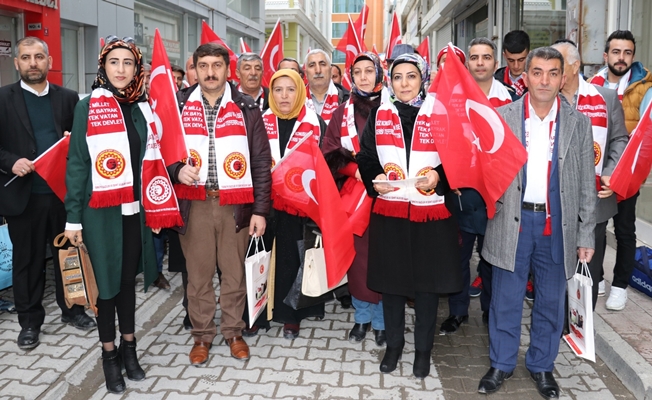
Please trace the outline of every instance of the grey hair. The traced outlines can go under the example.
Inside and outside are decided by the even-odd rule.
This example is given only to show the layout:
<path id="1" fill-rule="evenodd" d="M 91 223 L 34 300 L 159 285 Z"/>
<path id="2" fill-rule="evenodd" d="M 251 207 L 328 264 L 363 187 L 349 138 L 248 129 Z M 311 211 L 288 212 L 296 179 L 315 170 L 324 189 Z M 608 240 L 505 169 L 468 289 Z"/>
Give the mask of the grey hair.
<path id="1" fill-rule="evenodd" d="M 20 46 L 23 45 L 27 46 L 31 46 L 38 43 L 42 45 L 46 56 L 49 56 L 49 49 L 47 43 L 43 40 L 39 38 L 31 36 L 21 38 L 21 39 L 17 41 L 15 48 L 15 56 L 18 57 L 20 53 Z"/>
<path id="2" fill-rule="evenodd" d="M 493 41 L 486 37 L 478 37 L 480 38 L 476 38 L 472 39 L 468 46 L 467 50 L 467 54 L 471 55 L 470 54 L 470 51 L 473 46 L 478 45 L 486 45 L 492 48 L 494 58 L 497 58 L 497 47 L 495 43 Z"/>
<path id="3" fill-rule="evenodd" d="M 526 59 L 525 64 L 525 72 L 528 73 L 530 68 L 531 63 L 533 58 L 540 58 L 545 60 L 558 59 L 561 64 L 561 72 L 563 75 L 564 69 L 564 59 L 561 53 L 557 49 L 547 46 L 549 47 L 540 47 L 533 50 L 529 53 Z"/>
<path id="4" fill-rule="evenodd" d="M 236 69 L 240 69 L 242 62 L 247 61 L 258 61 L 261 63 L 261 67 L 265 66 L 264 65 L 262 59 L 258 54 L 251 52 L 245 52 L 247 53 L 242 53 L 238 59 L 236 65 Z"/>
<path id="5" fill-rule="evenodd" d="M 321 49 L 316 49 L 312 50 L 305 56 L 304 61 L 304 65 L 306 65 L 310 56 L 316 54 L 323 54 L 325 57 L 327 61 L 329 66 L 332 64 L 330 55 L 328 53 Z"/>
<path id="6" fill-rule="evenodd" d="M 561 42 L 552 45 L 553 48 L 558 50 L 565 49 L 568 64 L 573 64 L 577 62 L 581 62 L 581 57 L 579 52 L 576 46 L 575 46 L 570 43 L 565 42 Z"/>

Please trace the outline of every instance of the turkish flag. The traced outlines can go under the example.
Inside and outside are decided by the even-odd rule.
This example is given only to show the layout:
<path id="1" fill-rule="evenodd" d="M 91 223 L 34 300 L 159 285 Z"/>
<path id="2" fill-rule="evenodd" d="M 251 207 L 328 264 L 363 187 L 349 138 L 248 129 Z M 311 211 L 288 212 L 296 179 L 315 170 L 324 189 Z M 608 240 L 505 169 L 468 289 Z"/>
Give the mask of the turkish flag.
<path id="1" fill-rule="evenodd" d="M 251 48 L 249 46 L 244 40 L 241 36 L 240 38 L 240 53 L 248 53 L 252 52 Z"/>
<path id="2" fill-rule="evenodd" d="M 349 21 L 347 31 L 338 44 L 338 50 L 345 52 L 346 55 L 345 70 L 343 74 L 342 84 L 347 90 L 351 90 L 352 84 L 349 74 L 346 71 L 348 71 L 353 63 L 356 56 L 362 51 L 359 39 L 358 38 L 353 24 L 349 16 Z M 345 50 L 341 50 L 342 47 Z"/>
<path id="3" fill-rule="evenodd" d="M 367 195 L 366 189 L 363 183 L 352 177 L 350 177 L 345 183 L 340 191 L 342 205 L 347 214 L 354 234 L 361 237 L 367 229 L 370 218 L 373 199 Z"/>
<path id="4" fill-rule="evenodd" d="M 628 144 L 616 166 L 611 176 L 610 183 L 610 187 L 617 195 L 619 201 L 627 199 L 635 195 L 647 178 L 650 172 L 652 165 L 652 122 L 650 119 L 650 110 L 652 109 L 649 105 L 630 137 Z"/>
<path id="5" fill-rule="evenodd" d="M 368 20 L 369 11 L 369 7 L 365 4 L 362 9 L 359 16 L 356 20 L 354 24 L 354 30 L 358 38 L 360 46 L 361 52 L 366 52 L 367 50 L 366 44 L 364 42 L 366 32 L 366 28 Z"/>
<path id="6" fill-rule="evenodd" d="M 185 141 L 185 135 L 176 97 L 177 88 L 172 74 L 168 57 L 157 27 L 155 34 L 151 65 L 151 70 L 149 100 L 152 110 L 154 121 L 152 129 L 159 137 L 161 154 L 166 167 L 188 157 L 188 153 Z"/>
<path id="7" fill-rule="evenodd" d="M 312 134 L 308 134 L 279 161 L 272 171 L 272 187 L 275 197 L 280 197 L 297 209 L 305 213 L 310 218 L 317 223 L 322 233 L 328 283 L 328 287 L 332 287 L 339 283 L 346 273 L 354 258 L 355 254 L 352 229 L 333 178 L 316 141 L 312 139 Z"/>
<path id="8" fill-rule="evenodd" d="M 436 98 L 431 117 L 431 127 L 440 157 L 451 188 L 473 188 L 480 193 L 486 204 L 488 217 L 493 218 L 495 211 L 495 203 L 503 194 L 514 179 L 527 160 L 527 153 L 521 142 L 513 133 L 489 101 L 458 57 L 447 57 L 445 68 L 440 69 L 433 84 Z M 454 54 L 453 50 L 449 43 L 449 54 Z"/>
<path id="9" fill-rule="evenodd" d="M 57 142 L 33 161 L 35 171 L 45 180 L 48 185 L 57 196 L 63 202 L 67 191 L 65 181 L 67 157 L 69 146 L 69 136 L 65 136 Z"/>
<path id="10" fill-rule="evenodd" d="M 401 37 L 401 33 L 398 18 L 395 11 L 392 17 L 392 22 L 388 41 L 386 50 L 386 54 L 385 58 L 390 60 L 392 53 L 393 49 L 396 44 L 402 44 Z"/>
<path id="11" fill-rule="evenodd" d="M 237 56 L 229 47 L 210 27 L 206 22 L 207 21 L 202 21 L 202 27 L 200 44 L 204 44 L 214 42 L 226 48 L 229 54 L 229 63 L 230 75 L 227 79 L 234 81 L 239 82 L 236 73 L 236 66 L 238 58 Z"/>
<path id="12" fill-rule="evenodd" d="M 261 52 L 260 55 L 263 61 L 263 71 L 262 86 L 269 87 L 269 84 L 273 75 L 276 71 L 279 63 L 284 58 L 283 39 L 282 30 L 280 22 L 280 19 L 278 19 L 271 33 L 269 38 Z"/>
<path id="13" fill-rule="evenodd" d="M 416 49 L 416 50 L 424 59 L 429 66 L 430 64 L 430 47 L 429 36 L 426 36 L 424 40 L 421 43 Z"/>

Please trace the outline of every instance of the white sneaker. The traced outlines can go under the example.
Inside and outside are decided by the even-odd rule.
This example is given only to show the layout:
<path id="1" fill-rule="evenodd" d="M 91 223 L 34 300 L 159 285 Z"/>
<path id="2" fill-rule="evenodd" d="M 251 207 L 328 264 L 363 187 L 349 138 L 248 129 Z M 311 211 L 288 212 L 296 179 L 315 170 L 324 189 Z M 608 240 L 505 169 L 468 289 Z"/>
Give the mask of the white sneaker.
<path id="1" fill-rule="evenodd" d="M 599 282 L 598 295 L 600 297 L 601 297 L 605 296 L 606 292 L 605 283 L 604 279 Z"/>
<path id="2" fill-rule="evenodd" d="M 621 288 L 612 286 L 611 288 L 610 295 L 606 303 L 606 308 L 609 310 L 618 311 L 624 309 L 627 301 L 627 294 L 626 289 Z"/>

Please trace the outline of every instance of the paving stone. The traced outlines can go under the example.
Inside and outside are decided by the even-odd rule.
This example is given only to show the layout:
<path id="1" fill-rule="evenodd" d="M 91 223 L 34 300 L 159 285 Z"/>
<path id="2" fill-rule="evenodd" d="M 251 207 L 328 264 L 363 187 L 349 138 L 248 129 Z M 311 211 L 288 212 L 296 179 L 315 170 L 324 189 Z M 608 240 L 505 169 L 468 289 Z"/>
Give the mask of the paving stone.
<path id="1" fill-rule="evenodd" d="M 300 383 L 303 384 L 322 383 L 335 386 L 339 384 L 341 378 L 341 374 L 337 372 L 327 373 L 314 373 L 310 371 L 303 371 Z"/>
<path id="2" fill-rule="evenodd" d="M 276 387 L 277 383 L 256 383 L 242 382 L 240 381 L 235 388 L 233 393 L 231 393 L 235 396 L 244 395 L 260 395 L 265 397 L 270 396 L 275 392 Z"/>
<path id="3" fill-rule="evenodd" d="M 250 383 L 255 383 L 259 381 L 261 374 L 261 370 L 257 369 L 243 369 L 225 368 L 223 373 L 221 379 L 227 381 L 229 380 L 246 381 Z"/>
<path id="4" fill-rule="evenodd" d="M 189 392 L 192 381 L 187 380 L 183 379 L 172 379 L 165 377 L 158 377 L 152 389 L 154 391 L 180 391 L 183 393 Z"/>
<path id="5" fill-rule="evenodd" d="M 324 367 L 324 363 L 333 362 L 336 361 L 317 359 L 313 359 L 309 360 L 293 358 L 287 358 L 284 365 L 283 370 L 309 370 L 315 372 L 321 372 Z"/>
<path id="6" fill-rule="evenodd" d="M 358 387 L 350 387 L 346 388 L 320 384 L 318 390 L 318 394 L 316 398 L 320 400 L 343 399 L 358 399 L 361 395 L 362 389 Z M 375 399 L 385 399 L 390 400 L 386 397 L 370 397 L 364 396 L 364 398 Z"/>
<path id="7" fill-rule="evenodd" d="M 199 378 L 192 388 L 191 393 L 219 393 L 223 395 L 229 395 L 233 393 L 233 389 L 237 382 L 236 380 L 222 380 L 213 375 L 205 375 Z"/>
<path id="8" fill-rule="evenodd" d="M 65 371 L 75 364 L 77 360 L 69 358 L 64 359 L 58 358 L 54 358 L 47 356 L 43 356 L 30 367 L 36 369 L 51 369 L 56 371 L 60 373 Z"/>
<path id="9" fill-rule="evenodd" d="M 363 373 L 362 369 L 363 361 L 349 361 L 345 362 L 327 359 L 324 359 L 324 365 L 323 372 L 338 372 L 340 371 L 345 372 L 349 372 L 353 374 L 361 374 Z M 378 371 L 378 367 L 376 367 L 376 371 Z"/>
<path id="10" fill-rule="evenodd" d="M 48 385 L 46 384 L 39 385 L 25 384 L 20 383 L 16 380 L 11 380 L 7 385 L 2 388 L 2 393 L 6 395 L 12 396 L 16 396 L 18 398 L 35 399 L 43 393 L 48 389 Z"/>
<path id="11" fill-rule="evenodd" d="M 156 377 L 158 376 L 163 377 L 167 377 L 172 379 L 176 379 L 180 377 L 185 368 L 181 366 L 171 367 L 164 367 L 156 365 L 152 365 L 146 372 L 148 377 Z"/>
<path id="12" fill-rule="evenodd" d="M 353 374 L 346 372 L 342 372 L 342 382 L 341 386 L 345 387 L 350 386 L 359 385 L 363 387 L 380 387 L 381 377 L 381 373 L 379 372 L 372 374 Z"/>
<path id="13" fill-rule="evenodd" d="M 317 391 L 317 384 L 301 385 L 290 385 L 286 383 L 281 382 L 278 386 L 276 398 L 283 398 L 287 397 L 296 398 L 298 397 L 303 398 L 315 398 Z"/>
<path id="14" fill-rule="evenodd" d="M 0 375 L 0 379 L 6 379 L 19 381 L 25 384 L 32 382 L 42 371 L 31 369 L 23 369 L 14 367 L 10 367 L 3 371 Z"/>

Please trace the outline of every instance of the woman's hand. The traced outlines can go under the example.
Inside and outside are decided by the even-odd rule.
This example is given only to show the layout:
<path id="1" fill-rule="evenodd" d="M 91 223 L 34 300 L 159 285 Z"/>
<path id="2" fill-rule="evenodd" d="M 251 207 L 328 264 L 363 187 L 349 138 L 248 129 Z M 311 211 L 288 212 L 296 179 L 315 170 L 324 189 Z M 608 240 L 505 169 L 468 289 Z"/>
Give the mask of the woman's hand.
<path id="1" fill-rule="evenodd" d="M 601 179 L 601 189 L 603 189 L 598 192 L 598 197 L 602 199 L 610 197 L 614 193 L 612 189 L 611 191 L 610 184 L 610 176 L 602 176 Z"/>
<path id="2" fill-rule="evenodd" d="M 360 182 L 362 182 L 361 173 L 360 175 L 359 169 L 356 169 L 355 175 L 355 179 Z"/>
<path id="3" fill-rule="evenodd" d="M 158 227 L 160 228 L 152 228 L 151 230 L 153 234 L 158 234 L 160 233 L 162 228 Z"/>
<path id="4" fill-rule="evenodd" d="M 64 235 L 70 242 L 73 246 L 78 246 L 83 242 L 82 237 L 82 230 L 65 230 Z"/>
<path id="5" fill-rule="evenodd" d="M 426 177 L 425 181 L 424 179 L 419 180 L 415 185 L 416 188 L 425 191 L 429 191 L 434 190 L 440 179 L 438 172 L 434 170 L 429 170 L 424 176 Z"/>
<path id="6" fill-rule="evenodd" d="M 373 186 L 376 191 L 380 194 L 382 195 L 395 191 L 395 188 L 388 184 L 382 183 L 375 183 Z M 387 176 L 384 174 L 378 174 L 374 180 L 387 180 Z"/>

